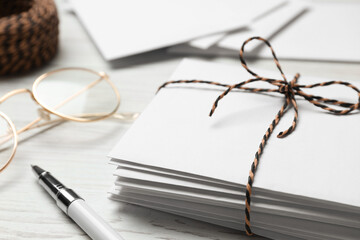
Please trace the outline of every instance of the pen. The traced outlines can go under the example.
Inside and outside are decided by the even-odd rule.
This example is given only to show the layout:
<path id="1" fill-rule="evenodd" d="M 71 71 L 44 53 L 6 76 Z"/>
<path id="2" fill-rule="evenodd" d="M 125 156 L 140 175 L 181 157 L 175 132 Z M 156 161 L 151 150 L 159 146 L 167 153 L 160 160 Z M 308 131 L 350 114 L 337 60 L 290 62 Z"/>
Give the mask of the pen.
<path id="1" fill-rule="evenodd" d="M 108 224 L 87 205 L 84 200 L 71 189 L 70 189 L 65 186 L 55 178 L 48 172 L 35 165 L 34 167 L 32 164 L 32 169 L 35 174 L 38 178 L 39 183 L 55 200 L 59 208 L 75 222 L 94 240 L 123 240 L 123 238 Z"/>

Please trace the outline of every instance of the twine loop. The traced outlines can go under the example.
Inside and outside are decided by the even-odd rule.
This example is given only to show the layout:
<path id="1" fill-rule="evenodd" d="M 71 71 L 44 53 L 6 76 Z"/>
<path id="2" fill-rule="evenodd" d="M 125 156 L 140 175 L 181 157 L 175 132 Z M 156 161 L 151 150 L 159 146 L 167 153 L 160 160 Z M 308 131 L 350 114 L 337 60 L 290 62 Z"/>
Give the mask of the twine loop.
<path id="1" fill-rule="evenodd" d="M 216 109 L 220 100 L 233 90 L 236 89 L 257 93 L 261 92 L 274 93 L 281 93 L 284 97 L 284 103 L 269 126 L 262 139 L 257 150 L 249 172 L 248 182 L 246 186 L 245 211 L 245 228 L 247 235 L 252 235 L 250 219 L 250 211 L 252 188 L 256 171 L 262 154 L 267 142 L 273 131 L 288 108 L 292 107 L 294 110 L 294 117 L 290 127 L 278 134 L 277 137 L 280 138 L 286 137 L 294 131 L 296 127 L 298 119 L 298 108 L 296 96 L 299 96 L 315 106 L 333 114 L 340 115 L 345 115 L 350 113 L 355 110 L 359 109 L 360 103 L 360 90 L 350 83 L 342 81 L 330 81 L 306 85 L 297 84 L 298 79 L 300 78 L 300 74 L 296 74 L 292 80 L 288 82 L 285 75 L 282 70 L 275 53 L 269 42 L 261 37 L 252 37 L 244 42 L 240 50 L 239 58 L 242 65 L 254 78 L 232 85 L 229 85 L 211 81 L 201 80 L 183 80 L 169 81 L 160 86 L 158 91 L 170 84 L 189 83 L 199 83 L 220 86 L 226 88 L 224 92 L 219 95 L 215 101 L 212 107 L 209 115 L 212 116 Z M 253 40 L 259 40 L 264 42 L 270 49 L 275 63 L 282 77 L 282 80 L 262 77 L 249 69 L 243 57 L 245 45 Z M 308 94 L 303 91 L 303 89 L 331 86 L 329 85 L 341 85 L 349 88 L 353 90 L 357 93 L 357 103 L 350 103 L 315 95 Z M 265 82 L 278 88 L 256 88 L 246 87 L 244 86 L 255 82 Z M 336 109 L 329 106 L 332 105 L 341 109 Z"/>
<path id="2" fill-rule="evenodd" d="M 279 92 L 285 94 L 294 94 L 294 90 L 297 90 L 296 85 L 297 81 L 300 76 L 301 75 L 297 73 L 294 77 L 292 81 L 283 83 L 280 87 L 279 85 Z"/>

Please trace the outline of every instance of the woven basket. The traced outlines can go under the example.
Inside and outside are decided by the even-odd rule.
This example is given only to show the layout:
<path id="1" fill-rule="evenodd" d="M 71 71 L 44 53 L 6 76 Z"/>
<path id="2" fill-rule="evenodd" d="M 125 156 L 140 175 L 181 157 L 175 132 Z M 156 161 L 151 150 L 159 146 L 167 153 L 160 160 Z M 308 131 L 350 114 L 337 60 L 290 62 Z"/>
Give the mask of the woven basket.
<path id="1" fill-rule="evenodd" d="M 0 75 L 4 75 L 16 73 L 22 73 L 41 66 L 51 60 L 57 51 L 58 43 L 58 28 L 59 22 L 56 7 L 53 0 L 7 0 L 0 3 Z"/>

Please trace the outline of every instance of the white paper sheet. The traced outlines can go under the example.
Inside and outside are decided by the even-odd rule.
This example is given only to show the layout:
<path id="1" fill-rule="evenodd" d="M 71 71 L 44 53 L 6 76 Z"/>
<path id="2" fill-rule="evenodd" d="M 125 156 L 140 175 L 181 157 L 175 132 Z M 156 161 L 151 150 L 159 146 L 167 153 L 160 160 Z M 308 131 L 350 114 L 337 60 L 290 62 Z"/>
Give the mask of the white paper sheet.
<path id="1" fill-rule="evenodd" d="M 115 190 L 114 194 L 110 194 L 110 198 L 114 200 L 126 202 L 131 203 L 150 208 L 161 211 L 167 212 L 178 215 L 191 218 L 198 220 L 207 222 L 226 227 L 240 230 L 244 231 L 243 225 L 237 223 L 231 222 L 227 222 L 206 216 L 201 216 L 192 212 L 187 212 L 180 208 L 165 208 L 162 204 L 158 204 L 146 201 L 128 197 L 124 196 L 124 197 L 117 195 Z M 278 232 L 267 230 L 271 228 L 266 225 L 260 227 L 254 226 L 252 229 L 262 236 L 265 236 L 273 239 L 284 240 L 301 240 L 304 238 L 299 238 L 291 236 L 289 232 L 282 234 Z M 253 236 L 257 239 L 264 239 L 259 236 Z"/>
<path id="2" fill-rule="evenodd" d="M 308 5 L 302 2 L 290 2 L 283 5 L 264 16 L 255 20 L 247 27 L 233 33 L 224 33 L 202 38 L 196 39 L 187 43 L 174 46 L 169 48 L 167 52 L 173 53 L 206 54 L 217 54 L 215 45 L 214 49 L 210 47 L 218 42 L 223 43 L 231 42 L 231 46 L 237 46 L 237 50 L 240 49 L 242 43 L 250 37 L 255 36 L 261 36 L 264 38 L 270 38 L 283 28 L 293 20 L 301 16 L 308 7 Z M 247 50 L 250 51 L 259 46 L 262 42 L 256 42 L 248 46 Z M 224 49 L 220 54 L 227 51 Z M 234 53 L 230 50 L 230 54 Z M 235 47 L 231 47 L 232 50 Z"/>
<path id="3" fill-rule="evenodd" d="M 195 39 L 187 43 L 182 44 L 174 46 L 175 47 L 171 47 L 167 50 L 171 52 L 172 49 L 175 48 L 175 50 L 184 45 L 184 47 L 193 47 L 198 48 L 204 50 L 208 49 L 210 47 L 216 43 L 228 34 L 225 31 L 224 33 L 220 33 L 214 34 L 210 36 L 203 37 Z M 248 27 L 244 27 L 243 29 L 248 29 Z"/>
<path id="4" fill-rule="evenodd" d="M 360 62 L 360 29 L 356 26 L 360 21 L 360 3 L 319 1 L 315 2 L 307 1 L 302 1 L 308 4 L 309 10 L 269 39 L 279 59 L 310 60 L 332 61 L 355 62 Z M 205 51 L 200 48 L 189 47 L 188 45 L 179 45 L 169 49 L 169 52 L 188 54 L 197 54 L 211 56 L 218 55 L 233 56 L 237 55 L 243 40 L 237 33 L 226 36 L 215 45 L 209 48 Z M 271 54 L 268 48 L 263 46 L 252 51 L 247 50 L 247 56 L 262 58 L 272 58 Z"/>
<path id="5" fill-rule="evenodd" d="M 226 216 L 235 218 L 239 215 L 243 215 L 244 203 L 245 198 L 244 194 L 230 195 L 226 189 L 217 191 L 213 191 L 213 187 L 204 184 L 197 187 L 193 183 L 183 181 L 183 184 L 179 186 L 179 182 L 169 178 L 152 176 L 138 172 L 133 172 L 129 170 L 122 169 L 122 171 L 116 171 L 115 175 L 120 176 L 115 183 L 118 186 L 128 186 L 134 189 L 138 189 L 139 193 L 146 194 L 145 192 L 155 196 L 181 200 L 181 196 L 185 192 L 192 194 L 193 198 L 189 200 L 182 199 L 184 201 L 188 201 L 207 204 L 203 199 L 217 201 L 219 202 L 215 204 L 211 203 L 211 205 L 221 206 L 224 210 L 228 209 L 232 209 L 232 213 L 226 214 Z M 325 205 L 322 207 L 300 205 L 292 202 L 280 201 L 274 198 L 266 198 L 254 194 L 252 197 L 252 212 L 259 212 L 304 219 L 345 226 L 352 227 L 360 229 L 360 223 L 356 222 L 360 215 L 327 209 Z M 220 204 L 225 201 L 237 203 L 236 205 L 228 207 L 222 204 Z M 159 192 L 164 193 L 159 195 Z M 186 196 L 190 195 L 185 193 Z"/>
<path id="6" fill-rule="evenodd" d="M 291 2 L 284 2 L 270 9 L 264 14 L 255 18 L 251 19 L 252 20 L 249 24 L 249 26 L 242 28 L 240 32 L 249 31 L 249 29 L 254 29 L 254 25 L 255 27 L 260 22 L 264 22 L 260 20 L 266 18 L 267 15 L 278 15 L 278 19 L 273 19 L 272 24 L 268 30 L 272 29 L 277 26 L 278 22 L 276 20 L 283 18 L 287 18 L 290 13 L 291 16 L 292 12 L 292 9 L 287 6 L 291 5 L 295 5 Z M 183 44 L 188 47 L 190 47 L 189 46 L 201 49 L 206 49 L 215 44 L 227 35 L 228 33 L 224 32 L 224 33 L 213 34 L 209 36 L 198 38 L 191 41 L 186 44 Z M 285 8 L 288 10 L 285 12 L 278 9 L 283 9 Z M 173 47 L 177 50 L 177 46 Z"/>
<path id="7" fill-rule="evenodd" d="M 150 201 L 147 199 L 139 199 L 139 197 L 134 194 L 130 197 L 126 192 L 123 196 L 119 194 L 120 190 L 113 189 L 110 193 L 111 193 L 110 198 L 114 200 L 126 202 L 162 211 L 203 221 L 227 227 L 244 231 L 244 224 L 239 222 L 229 221 L 225 221 L 219 218 L 218 216 L 201 212 L 191 210 L 177 206 L 169 206 L 169 204 L 157 203 Z M 293 236 L 294 234 L 283 228 L 275 227 L 272 225 L 260 223 L 259 222 L 258 226 L 253 226 L 253 230 L 262 235 L 268 237 L 275 239 L 299 239 Z M 260 238 L 260 236 L 255 236 Z"/>
<path id="8" fill-rule="evenodd" d="M 220 103 L 218 109 L 212 118 L 207 117 L 213 102 L 222 91 L 214 89 L 206 90 L 207 86 L 185 85 L 181 87 L 169 87 L 160 91 L 148 107 L 111 152 L 109 157 L 165 168 L 216 178 L 240 184 L 246 183 L 251 163 L 258 145 L 268 126 L 283 103 L 283 98 L 261 94 L 232 92 Z M 360 179 L 358 174 L 360 167 L 360 152 L 355 150 L 360 139 L 359 113 L 346 116 L 334 116 L 316 108 L 307 102 L 298 101 L 300 120 L 295 132 L 284 139 L 276 139 L 276 133 L 289 127 L 293 116 L 290 111 L 286 114 L 270 139 L 262 157 L 254 184 L 254 189 L 259 188 L 280 194 L 292 194 L 305 197 L 334 202 L 352 207 L 355 212 L 360 213 L 360 187 Z M 201 79 L 224 82 L 230 84 L 249 79 L 248 73 L 239 66 L 230 66 L 186 59 L 179 67 L 171 79 Z M 345 87 L 329 87 L 325 89 L 319 89 L 319 94 L 334 98 L 338 96 L 351 96 Z M 320 80 L 304 76 L 299 82 L 306 83 L 317 82 Z M 356 93 L 353 98 L 356 102 Z"/>
<path id="9" fill-rule="evenodd" d="M 213 179 L 198 175 L 191 175 L 188 173 L 180 172 L 176 172 L 172 170 L 155 168 L 152 166 L 140 165 L 136 163 L 126 162 L 119 160 L 112 159 L 111 163 L 117 166 L 124 167 L 129 170 L 135 170 L 132 174 L 132 178 L 139 176 L 143 178 L 143 175 L 135 173 L 138 171 L 146 171 L 144 172 L 157 175 L 166 176 L 167 180 L 161 179 L 162 182 L 170 183 L 172 177 L 189 181 L 184 185 L 193 191 L 185 191 L 178 188 L 175 190 L 173 185 L 169 185 L 169 188 L 165 190 L 161 187 L 162 194 L 167 191 L 170 194 L 177 195 L 177 197 L 184 195 L 199 198 L 199 196 L 193 193 L 196 189 L 192 183 L 193 181 L 204 184 L 203 188 L 206 186 L 215 184 L 222 187 L 225 189 L 239 190 L 240 196 L 245 195 L 245 186 L 233 185 L 226 182 L 215 179 Z M 276 192 L 270 192 L 262 189 L 258 189 L 253 194 L 252 199 L 257 199 L 262 201 L 267 200 L 282 202 L 288 202 L 299 205 L 308 206 L 351 213 L 352 213 L 354 208 L 342 205 L 340 206 L 333 202 L 327 202 L 325 203 L 316 199 L 299 197 L 295 195 L 285 194 L 279 194 Z M 216 197 L 212 196 L 210 198 L 205 194 L 202 199 L 206 201 L 210 200 L 212 204 L 229 204 L 229 207 L 236 208 L 236 204 L 239 204 L 240 197 L 236 196 L 235 199 L 223 198 L 223 193 Z M 156 191 L 160 190 L 153 185 L 141 183 L 137 181 L 136 186 L 143 184 L 143 190 L 145 187 L 152 191 Z M 134 188 L 133 181 L 130 185 Z M 120 183 L 124 186 L 124 180 Z M 118 175 L 115 170 L 114 175 Z M 155 181 L 152 177 L 151 181 Z M 129 184 L 128 180 L 125 184 Z M 225 203 L 221 201 L 225 199 Z"/>
<path id="10" fill-rule="evenodd" d="M 163 0 L 155 0 L 151 1 L 143 0 L 134 0 L 130 1 L 120 0 L 105 0 L 101 1 L 91 0 L 72 0 L 71 3 L 76 13 L 106 60 L 112 60 L 161 48 L 187 41 L 208 34 L 231 30 L 245 26 L 251 20 L 283 2 L 285 0 L 276 0 L 272 1 L 262 0 L 245 1 L 231 0 L 199 0 L 195 1 L 187 0 L 175 0 L 171 1 Z"/>
<path id="11" fill-rule="evenodd" d="M 358 230 L 334 225 L 330 225 L 318 222 L 314 222 L 310 220 L 303 220 L 295 218 L 275 215 L 271 215 L 264 213 L 253 213 L 252 218 L 253 226 L 263 226 L 267 224 L 271 227 L 267 230 L 273 230 L 277 228 L 277 231 L 281 233 L 284 230 L 290 232 L 290 235 L 295 236 L 303 237 L 306 239 L 319 239 L 330 240 L 349 239 L 356 240 L 360 231 Z M 145 195 L 140 192 L 133 191 L 133 189 L 123 188 L 119 196 L 120 198 L 125 197 L 131 198 L 135 200 L 147 201 L 149 205 L 160 204 L 163 208 L 172 209 L 183 209 L 184 212 L 209 217 L 227 222 L 232 222 L 235 224 L 243 225 L 243 220 L 241 215 L 232 217 L 228 216 L 232 213 L 235 213 L 230 209 L 226 210 L 226 209 L 201 203 L 181 201 L 174 199 L 164 198 L 162 197 Z"/>
<path id="12" fill-rule="evenodd" d="M 360 62 L 360 28 L 356 27 L 360 20 L 360 3 L 343 3 L 317 2 L 310 5 L 310 10 L 286 28 L 274 36 L 270 41 L 274 47 L 279 58 L 288 59 L 318 60 L 331 61 L 351 61 Z M 234 35 L 220 42 L 218 46 L 236 50 L 238 50 L 238 41 Z M 262 57 L 270 57 L 269 50 L 264 47 L 250 54 Z"/>

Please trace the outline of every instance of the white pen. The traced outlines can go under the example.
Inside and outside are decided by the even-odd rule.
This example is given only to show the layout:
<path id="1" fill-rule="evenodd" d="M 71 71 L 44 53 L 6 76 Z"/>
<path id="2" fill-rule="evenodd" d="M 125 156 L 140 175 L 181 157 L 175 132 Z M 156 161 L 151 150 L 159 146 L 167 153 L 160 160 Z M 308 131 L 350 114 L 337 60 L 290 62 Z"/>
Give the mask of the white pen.
<path id="1" fill-rule="evenodd" d="M 48 172 L 44 170 L 37 166 L 31 166 L 35 174 L 39 179 L 39 182 L 45 189 L 55 200 L 59 208 L 72 219 L 94 240 L 124 240 L 119 234 L 85 203 L 86 202 L 71 189 L 67 188 L 60 182 L 55 178 Z"/>

